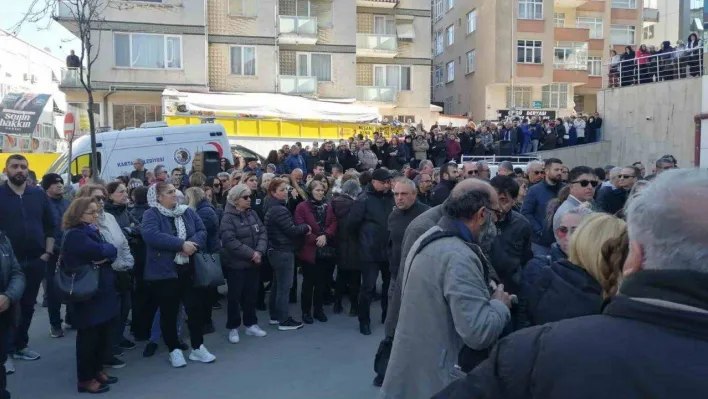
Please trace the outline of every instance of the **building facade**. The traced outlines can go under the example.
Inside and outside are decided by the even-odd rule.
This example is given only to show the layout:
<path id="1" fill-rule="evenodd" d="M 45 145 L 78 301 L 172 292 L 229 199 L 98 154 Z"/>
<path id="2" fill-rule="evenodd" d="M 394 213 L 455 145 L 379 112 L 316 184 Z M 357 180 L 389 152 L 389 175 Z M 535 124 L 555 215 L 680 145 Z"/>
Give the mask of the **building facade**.
<path id="1" fill-rule="evenodd" d="M 102 125 L 120 129 L 162 119 L 161 94 L 166 86 L 183 91 L 212 92 L 251 92 L 288 94 L 340 102 L 363 103 L 377 106 L 384 117 L 428 122 L 430 115 L 430 2 L 426 0 L 158 0 L 146 2 L 122 2 L 125 6 L 104 9 L 104 20 L 96 24 L 102 56 L 94 63 L 92 83 L 98 92 L 95 96 Z M 86 95 L 76 77 L 76 70 L 66 70 L 62 80 L 62 87 L 73 102 L 85 101 Z M 57 20 L 72 31 L 72 11 L 59 7 Z"/>
<path id="2" fill-rule="evenodd" d="M 622 52 L 626 45 L 639 45 L 642 31 L 642 0 L 433 0 L 433 100 L 444 103 L 445 114 L 465 114 L 475 119 L 497 120 L 511 113 L 557 118 L 580 112 L 587 113 L 595 112 L 597 105 L 596 93 L 602 86 L 602 66 L 608 62 L 611 49 Z"/>
<path id="3" fill-rule="evenodd" d="M 643 26 L 641 43 L 650 45 L 660 46 L 662 42 L 669 41 L 673 47 L 680 40 L 686 41 L 690 33 L 696 32 L 703 40 L 705 32 L 704 25 L 706 11 L 704 0 L 644 0 L 643 9 Z"/>

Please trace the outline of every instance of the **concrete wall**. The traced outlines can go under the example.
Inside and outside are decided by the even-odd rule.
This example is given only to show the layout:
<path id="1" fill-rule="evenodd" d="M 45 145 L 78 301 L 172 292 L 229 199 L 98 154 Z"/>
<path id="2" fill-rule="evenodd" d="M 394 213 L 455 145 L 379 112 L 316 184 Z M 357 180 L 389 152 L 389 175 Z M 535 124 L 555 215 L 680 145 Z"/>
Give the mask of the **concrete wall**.
<path id="1" fill-rule="evenodd" d="M 546 151 L 540 151 L 534 154 L 544 159 L 555 158 L 562 160 L 564 164 L 570 168 L 577 166 L 603 167 L 609 164 L 619 164 L 616 162 L 612 161 L 611 154 L 612 143 L 605 141 L 602 142 L 575 146 Z"/>
<path id="2" fill-rule="evenodd" d="M 101 13 L 103 18 L 107 21 L 126 21 L 137 23 L 189 26 L 205 26 L 205 0 L 163 0 L 163 3 L 122 1 L 105 1 L 109 5 L 103 9 Z"/>
<path id="3" fill-rule="evenodd" d="M 702 111 L 702 80 L 693 78 L 598 91 L 598 112 L 603 116 L 603 140 L 612 141 L 611 158 L 614 164 L 630 164 L 637 161 L 645 163 L 649 172 L 656 160 L 666 154 L 674 155 L 682 167 L 693 166 L 695 161 L 695 133 L 694 116 Z"/>

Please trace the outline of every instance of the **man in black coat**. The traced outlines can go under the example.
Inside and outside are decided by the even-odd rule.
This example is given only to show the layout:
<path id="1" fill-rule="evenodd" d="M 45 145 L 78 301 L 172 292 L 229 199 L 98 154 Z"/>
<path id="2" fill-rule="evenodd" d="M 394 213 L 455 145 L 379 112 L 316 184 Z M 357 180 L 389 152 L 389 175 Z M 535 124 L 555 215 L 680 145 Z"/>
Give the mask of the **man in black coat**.
<path id="1" fill-rule="evenodd" d="M 605 306 L 602 314 L 575 318 L 521 330 L 500 341 L 488 359 L 464 378 L 454 382 L 434 397 L 449 399 L 497 398 L 518 399 L 526 398 L 567 399 L 636 399 L 645 398 L 668 399 L 699 396 L 708 391 L 708 381 L 705 360 L 708 355 L 708 276 L 705 234 L 708 224 L 703 205 L 708 194 L 708 171 L 696 169 L 665 172 L 629 205 L 628 215 L 629 252 L 623 268 L 624 276 L 618 294 Z"/>
<path id="2" fill-rule="evenodd" d="M 441 204 L 449 197 L 450 193 L 457 183 L 459 176 L 457 164 L 453 163 L 445 163 L 440 170 L 440 183 L 435 188 L 431 196 L 429 205 L 433 207 Z"/>
<path id="3" fill-rule="evenodd" d="M 349 218 L 350 228 L 359 232 L 359 242 L 361 246 L 361 263 L 362 285 L 359 297 L 359 310 L 360 332 L 365 335 L 370 335 L 370 306 L 375 290 L 379 272 L 381 272 L 383 282 L 381 306 L 384 313 L 387 311 L 388 299 L 387 295 L 390 278 L 388 259 L 386 251 L 386 247 L 388 240 L 388 231 L 387 220 L 394 206 L 394 199 L 391 193 L 391 176 L 388 170 L 378 169 L 372 173 L 372 181 L 354 202 Z"/>
<path id="4" fill-rule="evenodd" d="M 319 160 L 324 163 L 325 170 L 328 174 L 332 172 L 332 166 L 338 162 L 337 153 L 332 142 L 326 141 L 323 146 L 319 153 Z"/>
<path id="5" fill-rule="evenodd" d="M 627 200 L 630 191 L 637 180 L 639 173 L 636 167 L 630 166 L 623 168 L 618 176 L 617 188 L 610 186 L 602 187 L 597 194 L 597 198 L 596 200 L 598 208 L 605 212 L 613 215 L 622 210 Z"/>

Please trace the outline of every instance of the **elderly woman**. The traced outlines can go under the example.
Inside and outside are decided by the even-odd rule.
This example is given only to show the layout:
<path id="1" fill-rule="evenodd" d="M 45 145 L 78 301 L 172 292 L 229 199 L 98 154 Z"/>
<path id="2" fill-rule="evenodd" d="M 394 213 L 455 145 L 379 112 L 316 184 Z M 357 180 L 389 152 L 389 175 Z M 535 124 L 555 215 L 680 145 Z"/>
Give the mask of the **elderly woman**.
<path id="1" fill-rule="evenodd" d="M 176 190 L 173 185 L 165 182 L 159 182 L 148 189 L 148 200 L 151 208 L 143 214 L 142 233 L 147 249 L 145 279 L 150 285 L 161 313 L 160 325 L 164 340 L 170 352 L 169 358 L 173 367 L 185 367 L 186 363 L 180 345 L 177 332 L 177 320 L 180 304 L 184 305 L 188 318 L 188 325 L 192 351 L 188 359 L 205 363 L 213 362 L 215 358 L 203 344 L 203 320 L 201 300 L 194 288 L 193 274 L 194 270 L 192 257 L 198 249 L 206 247 L 206 230 L 202 221 L 195 211 L 184 205 L 178 205 Z"/>
<path id="2" fill-rule="evenodd" d="M 341 313 L 343 309 L 342 301 L 345 291 L 349 295 L 350 303 L 349 316 L 353 317 L 358 315 L 358 298 L 361 281 L 361 274 L 359 268 L 359 245 L 358 234 L 348 228 L 348 216 L 355 199 L 361 193 L 362 189 L 356 179 L 349 179 L 342 184 L 340 191 L 335 193 L 330 205 L 338 222 L 336 243 L 338 256 L 335 295 L 335 300 L 333 310 L 335 314 Z"/>
<path id="3" fill-rule="evenodd" d="M 371 147 L 371 143 L 368 141 L 359 141 L 359 149 L 356 153 L 357 158 L 359 163 L 357 167 L 358 171 L 364 171 L 376 168 L 378 164 L 379 160 L 376 154 L 372 151 Z"/>
<path id="4" fill-rule="evenodd" d="M 264 226 L 257 214 L 251 207 L 251 198 L 254 192 L 247 186 L 242 184 L 234 187 L 229 192 L 225 213 L 221 222 L 220 237 L 223 245 L 221 252 L 222 265 L 225 269 L 228 286 L 228 317 L 226 327 L 230 330 L 228 338 L 231 343 L 238 343 L 240 339 L 238 330 L 242 323 L 242 314 L 246 335 L 260 337 L 268 335 L 257 325 L 256 304 L 260 279 L 260 269 L 264 261 L 268 243 L 267 234 Z"/>
<path id="5" fill-rule="evenodd" d="M 97 200 L 89 196 L 75 199 L 70 205 L 63 217 L 63 230 L 65 231 L 61 246 L 61 268 L 65 271 L 71 271 L 87 264 L 94 265 L 99 268 L 99 278 L 98 291 L 89 300 L 73 303 L 73 326 L 77 329 L 76 342 L 76 354 L 78 385 L 78 392 L 103 393 L 110 389 L 108 385 L 118 382 L 117 378 L 106 375 L 103 371 L 104 354 L 110 352 L 115 320 L 119 312 L 119 304 L 114 275 L 111 265 L 118 256 L 117 248 L 104 240 L 99 232 L 98 219 L 100 205 Z"/>

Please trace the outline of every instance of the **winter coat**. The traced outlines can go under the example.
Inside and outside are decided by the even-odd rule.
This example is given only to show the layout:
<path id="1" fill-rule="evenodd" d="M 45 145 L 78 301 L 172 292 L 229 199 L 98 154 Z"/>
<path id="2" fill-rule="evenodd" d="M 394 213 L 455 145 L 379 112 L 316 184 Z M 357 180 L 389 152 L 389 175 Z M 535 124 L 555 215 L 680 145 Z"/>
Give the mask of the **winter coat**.
<path id="1" fill-rule="evenodd" d="M 316 243 L 316 238 L 324 234 L 327 238 L 327 246 L 336 247 L 335 239 L 337 230 L 337 219 L 330 204 L 325 201 L 322 205 L 326 208 L 325 213 L 324 229 L 320 228 L 315 210 L 315 206 L 311 200 L 299 204 L 296 209 L 294 216 L 294 221 L 298 226 L 303 225 L 309 225 L 313 232 L 305 236 L 304 242 L 297 255 L 299 259 L 310 264 L 315 264 L 317 248 Z"/>
<path id="2" fill-rule="evenodd" d="M 363 171 L 377 168 L 378 162 L 378 158 L 373 151 L 364 149 L 359 149 L 356 154 L 359 162 L 360 162 L 358 170 Z"/>
<path id="3" fill-rule="evenodd" d="M 285 202 L 277 199 L 269 195 L 265 201 L 265 217 L 264 224 L 267 232 L 268 242 L 268 249 L 285 252 L 293 252 L 301 239 L 308 233 L 307 225 L 302 225 L 298 226 L 294 224 L 293 217 L 286 207 Z"/>
<path id="4" fill-rule="evenodd" d="M 406 152 L 403 145 L 399 145 L 397 146 L 389 145 L 386 150 L 386 156 L 387 162 L 385 165 L 388 169 L 398 171 L 402 169 L 403 165 L 407 160 L 406 156 Z"/>
<path id="5" fill-rule="evenodd" d="M 456 236 L 440 238 L 430 243 L 414 256 L 409 255 L 398 277 L 402 292 L 400 313 L 393 346 L 384 381 L 379 398 L 386 399 L 413 398 L 429 398 L 451 382 L 451 374 L 458 359 L 458 354 L 465 344 L 475 350 L 485 350 L 493 345 L 510 319 L 510 312 L 504 303 L 491 297 L 483 264 L 460 232 Z M 460 231 L 458 223 L 444 216 L 435 228 L 428 230 L 414 245 L 410 252 L 415 253 L 423 238 L 437 231 Z"/>
<path id="6" fill-rule="evenodd" d="M 178 275 L 174 261 L 176 254 L 182 251 L 182 247 L 185 241 L 194 242 L 200 248 L 206 248 L 206 230 L 201 219 L 193 209 L 187 209 L 182 216 L 185 224 L 186 232 L 186 241 L 176 236 L 176 228 L 174 219 L 163 215 L 154 207 L 144 213 L 141 227 L 143 239 L 146 244 L 146 263 L 144 279 L 148 281 L 157 280 L 176 279 Z"/>
<path id="7" fill-rule="evenodd" d="M 332 209 L 337 220 L 337 236 L 336 241 L 338 257 L 337 267 L 343 270 L 359 270 L 360 246 L 358 240 L 358 233 L 350 228 L 350 220 L 349 216 L 354 202 L 354 199 L 345 194 L 335 193 L 330 203 Z"/>
<path id="8" fill-rule="evenodd" d="M 447 180 L 440 180 L 440 182 L 434 189 L 430 197 L 430 206 L 436 206 L 442 204 L 449 196 L 456 183 L 455 181 Z"/>
<path id="9" fill-rule="evenodd" d="M 338 163 L 337 155 L 337 151 L 335 149 L 329 150 L 331 151 L 321 150 L 317 158 L 325 163 L 325 170 L 328 174 L 332 172 L 332 165 Z"/>
<path id="10" fill-rule="evenodd" d="M 263 255 L 261 259 L 265 259 L 266 252 L 268 247 L 268 239 L 265 227 L 254 210 L 251 209 L 242 211 L 228 203 L 221 221 L 220 226 L 219 234 L 222 245 L 221 252 L 221 261 L 223 267 L 233 269 L 245 269 L 260 266 L 252 262 L 253 252 L 259 252 Z"/>
<path id="11" fill-rule="evenodd" d="M 627 200 L 629 192 L 627 190 L 610 187 L 602 187 L 598 192 L 596 202 L 599 209 L 609 214 L 613 215 L 622 210 Z"/>
<path id="12" fill-rule="evenodd" d="M 118 255 L 118 251 L 115 246 L 104 241 L 96 228 L 87 224 L 82 224 L 65 232 L 62 255 L 62 268 L 68 271 L 75 270 L 81 266 L 108 259 L 108 261 L 99 265 L 99 281 L 97 293 L 88 300 L 72 304 L 72 326 L 78 329 L 82 329 L 107 322 L 118 316 L 119 306 L 118 296 L 114 274 L 111 265 Z"/>
<path id="13" fill-rule="evenodd" d="M 358 162 L 356 155 L 352 153 L 349 149 L 345 150 L 339 150 L 337 153 L 337 158 L 342 166 L 344 172 L 350 169 L 356 169 Z"/>
<path id="14" fill-rule="evenodd" d="M 61 230 L 63 216 L 69 206 L 71 202 L 67 199 L 63 198 L 55 199 L 50 197 L 49 200 L 53 213 L 54 222 L 55 228 L 54 239 L 55 237 L 54 252 L 56 255 L 59 251 L 59 247 L 63 235 L 62 228 Z"/>
<path id="15" fill-rule="evenodd" d="M 641 50 L 641 48 L 638 48 L 636 52 L 636 63 L 639 65 L 643 65 L 647 63 L 648 61 L 648 57 L 652 54 L 647 50 L 646 52 Z"/>
<path id="16" fill-rule="evenodd" d="M 407 227 L 416 217 L 427 211 L 430 207 L 418 201 L 417 201 L 409 208 L 403 211 L 397 207 L 393 209 L 388 218 L 389 239 L 387 249 L 389 264 L 389 270 L 393 278 L 397 276 L 402 256 L 402 248 L 404 235 Z"/>
<path id="17" fill-rule="evenodd" d="M 142 219 L 145 212 L 149 209 L 150 209 L 148 205 L 147 204 L 143 204 L 137 205 L 136 203 L 130 211 L 131 217 L 135 219 L 137 223 L 142 223 Z"/>
<path id="18" fill-rule="evenodd" d="M 435 141 L 432 145 L 430 149 L 431 153 L 431 159 L 436 167 L 439 167 L 445 163 L 448 158 L 447 147 L 445 141 Z"/>
<path id="19" fill-rule="evenodd" d="M 203 199 L 196 207 L 196 212 L 202 221 L 206 230 L 206 246 L 199 250 L 211 254 L 219 252 L 221 246 L 221 242 L 219 236 L 219 224 L 220 220 L 213 205 L 207 200 Z"/>
<path id="20" fill-rule="evenodd" d="M 413 147 L 415 159 L 422 161 L 427 159 L 427 152 L 429 148 L 429 145 L 426 139 L 422 137 L 416 137 L 413 141 Z"/>
<path id="21" fill-rule="evenodd" d="M 49 198 L 41 188 L 27 185 L 22 196 L 17 195 L 9 186 L 9 182 L 5 182 L 0 188 L 0 231 L 4 232 L 12 244 L 13 250 L 18 261 L 23 264 L 29 260 L 35 260 L 44 254 L 46 245 L 46 238 L 55 236 L 57 226 L 55 225 L 54 214 Z"/>
<path id="22" fill-rule="evenodd" d="M 362 262 L 384 262 L 388 260 L 386 253 L 386 248 L 388 240 L 388 231 L 387 220 L 395 204 L 393 196 L 390 191 L 386 193 L 376 191 L 371 183 L 369 184 L 355 201 L 349 216 L 350 226 L 354 229 L 359 232 L 359 240 L 361 247 L 361 258 Z"/>
<path id="23" fill-rule="evenodd" d="M 100 214 L 98 220 L 99 230 L 100 234 L 106 242 L 113 245 L 117 250 L 117 255 L 115 260 L 111 266 L 116 272 L 123 272 L 132 270 L 135 263 L 128 240 L 125 233 L 116 220 L 113 215 L 105 211 Z"/>
<path id="24" fill-rule="evenodd" d="M 388 150 L 389 144 L 385 142 L 382 146 L 372 145 L 371 147 L 371 151 L 376 155 L 377 159 L 381 161 L 381 165 L 385 165 L 384 166 L 388 164 L 388 158 L 389 154 L 387 150 Z"/>
<path id="25" fill-rule="evenodd" d="M 460 134 L 459 134 L 461 150 L 462 155 L 470 155 L 474 146 L 474 139 L 471 134 L 471 133 L 464 132 Z"/>
<path id="26" fill-rule="evenodd" d="M 267 194 L 259 188 L 254 194 L 252 191 L 252 199 L 251 208 L 255 211 L 258 216 L 258 219 L 263 223 L 265 216 L 265 212 L 264 207 Z M 226 213 L 225 210 L 222 216 L 222 220 Z"/>
<path id="27" fill-rule="evenodd" d="M 586 123 L 583 119 L 579 118 L 575 120 L 574 124 L 576 131 L 577 137 L 579 138 L 583 138 L 585 137 L 585 133 Z"/>
<path id="28" fill-rule="evenodd" d="M 306 173 L 311 173 L 313 172 L 316 165 L 319 161 L 319 157 L 318 153 L 314 155 L 308 153 L 304 158 L 306 163 L 306 169 L 302 171 Z"/>
<path id="29" fill-rule="evenodd" d="M 531 239 L 533 232 L 530 224 L 522 215 L 514 211 L 510 211 L 504 219 L 497 222 L 498 235 L 489 254 L 489 259 L 505 287 L 505 291 L 511 294 L 518 294 L 522 281 L 522 270 L 524 265 L 533 258 L 533 254 L 531 246 Z"/>
<path id="30" fill-rule="evenodd" d="M 446 143 L 447 159 L 450 160 L 457 160 L 461 152 L 461 147 L 459 143 L 457 141 L 448 139 L 447 138 Z"/>
<path id="31" fill-rule="evenodd" d="M 0 294 L 7 296 L 10 300 L 11 304 L 19 303 L 24 291 L 26 282 L 24 274 L 20 265 L 15 256 L 10 242 L 7 236 L 0 230 Z"/>
<path id="32" fill-rule="evenodd" d="M 289 154 L 286 158 L 283 165 L 286 174 L 290 174 L 293 170 L 297 169 L 301 169 L 305 173 L 307 173 L 307 165 L 305 161 L 301 155 L 295 155 Z"/>
<path id="33" fill-rule="evenodd" d="M 534 231 L 533 242 L 544 247 L 549 247 L 555 240 L 551 231 L 546 224 L 548 203 L 553 199 L 557 197 L 560 190 L 564 184 L 558 184 L 554 186 L 550 185 L 544 180 L 529 189 L 524 201 L 520 212 L 529 222 L 532 226 Z"/>

